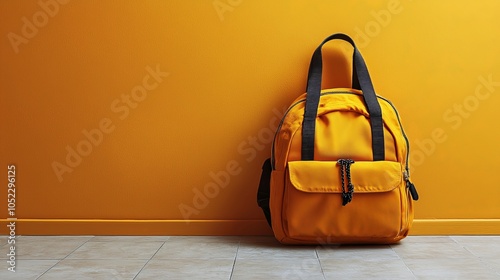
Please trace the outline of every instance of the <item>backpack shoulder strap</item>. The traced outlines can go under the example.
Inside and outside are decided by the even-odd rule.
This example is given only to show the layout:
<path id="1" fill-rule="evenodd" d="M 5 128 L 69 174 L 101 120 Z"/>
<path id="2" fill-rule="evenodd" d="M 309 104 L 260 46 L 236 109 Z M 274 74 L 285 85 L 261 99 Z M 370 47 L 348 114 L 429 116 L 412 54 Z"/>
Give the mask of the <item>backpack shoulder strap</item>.
<path id="1" fill-rule="evenodd" d="M 269 158 L 265 160 L 265 161 L 262 167 L 262 172 L 259 185 L 257 196 L 257 203 L 264 213 L 264 214 L 269 225 L 271 226 L 271 217 L 269 204 L 270 196 L 270 183 L 272 168 L 271 163 L 271 159 Z"/>

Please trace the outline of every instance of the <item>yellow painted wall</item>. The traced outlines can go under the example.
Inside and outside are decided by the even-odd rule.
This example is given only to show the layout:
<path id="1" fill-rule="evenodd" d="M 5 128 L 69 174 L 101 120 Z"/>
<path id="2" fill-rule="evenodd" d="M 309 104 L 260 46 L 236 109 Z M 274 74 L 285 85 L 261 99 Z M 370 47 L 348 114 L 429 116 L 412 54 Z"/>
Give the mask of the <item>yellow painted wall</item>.
<path id="1" fill-rule="evenodd" d="M 415 205 L 416 216 L 412 234 L 500 233 L 500 185 L 496 178 L 500 165 L 498 110 L 500 106 L 500 1 L 472 1 L 387 0 L 381 1 L 284 1 L 209 0 L 87 1 L 53 0 L 23 1 L 0 1 L 0 167 L 3 186 L 0 191 L 0 219 L 17 218 L 16 234 L 270 234 L 255 200 L 262 161 L 269 156 L 272 130 L 285 107 L 304 91 L 308 63 L 313 50 L 326 36 L 338 32 L 350 34 L 356 41 L 367 62 L 377 93 L 393 101 L 402 116 L 405 129 L 411 140 L 412 178 L 422 197 Z M 340 44 L 329 44 L 326 57 L 338 64 L 327 63 L 325 87 L 349 86 L 346 59 L 352 50 Z M 9 217 L 7 201 L 7 169 L 12 163 L 16 171 L 16 194 L 15 213 Z M 7 233 L 7 227 L 1 226 L 1 233 Z"/>

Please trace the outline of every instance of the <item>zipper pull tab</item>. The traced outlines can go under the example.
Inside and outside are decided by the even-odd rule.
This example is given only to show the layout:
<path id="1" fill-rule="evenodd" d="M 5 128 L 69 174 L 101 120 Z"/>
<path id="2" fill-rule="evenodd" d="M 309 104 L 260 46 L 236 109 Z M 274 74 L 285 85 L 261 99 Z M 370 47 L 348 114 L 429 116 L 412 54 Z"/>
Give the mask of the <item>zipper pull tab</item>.
<path id="1" fill-rule="evenodd" d="M 413 183 L 411 183 L 408 179 L 406 182 L 406 185 L 410 193 L 413 200 L 417 201 L 419 198 L 418 192 L 417 191 Z"/>

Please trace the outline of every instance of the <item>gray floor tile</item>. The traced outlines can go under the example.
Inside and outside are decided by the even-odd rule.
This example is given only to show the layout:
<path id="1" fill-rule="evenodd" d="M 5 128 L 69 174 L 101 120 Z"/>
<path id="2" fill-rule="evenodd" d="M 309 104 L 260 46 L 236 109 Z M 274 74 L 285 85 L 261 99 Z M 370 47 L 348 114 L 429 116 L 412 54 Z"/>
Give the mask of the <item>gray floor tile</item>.
<path id="1" fill-rule="evenodd" d="M 400 258 L 396 253 L 391 247 L 390 245 L 363 245 L 359 246 L 345 245 L 347 246 L 320 247 L 317 249 L 318 255 L 320 259 L 341 259 L 358 260 L 356 261 L 363 260 L 361 261 L 368 260 L 393 259 L 398 259 Z"/>
<path id="2" fill-rule="evenodd" d="M 64 258 L 81 246 L 92 237 L 86 236 L 21 236 L 16 241 L 16 253 L 18 259 L 41 260 L 60 259 Z M 2 251 L 6 251 L 9 245 L 7 244 L 2 247 Z"/>
<path id="3" fill-rule="evenodd" d="M 157 253 L 155 254 L 154 259 L 189 259 L 193 258 L 196 259 L 219 258 L 229 258 L 234 259 L 238 248 L 238 243 L 236 242 L 212 242 L 207 242 L 205 243 L 200 241 L 196 242 L 191 242 L 193 241 L 184 239 L 179 241 L 171 240 L 167 241 Z"/>
<path id="4" fill-rule="evenodd" d="M 320 259 L 321 265 L 326 278 L 327 279 L 417 279 L 401 259 L 374 259 L 364 260 L 360 258 L 353 259 L 349 258 L 344 259 Z"/>
<path id="5" fill-rule="evenodd" d="M 430 259 L 463 258 L 474 258 L 474 255 L 469 252 L 461 245 L 457 243 L 434 243 L 420 242 L 418 243 L 403 243 L 395 245 L 390 245 L 393 249 L 401 258 L 408 259 Z"/>
<path id="6" fill-rule="evenodd" d="M 9 267 L 3 260 L 0 272 L 0 279 L 10 279 L 14 280 L 21 279 L 19 280 L 36 279 L 41 275 L 55 265 L 60 260 L 16 260 L 15 272 L 12 272 L 7 269 Z"/>
<path id="7" fill-rule="evenodd" d="M 135 259 L 146 260 L 151 258 L 163 244 L 163 242 L 125 242 L 121 241 L 117 242 L 95 242 L 89 241 L 76 250 L 67 257 L 67 259 L 93 259 L 97 260 L 108 259 Z"/>
<path id="8" fill-rule="evenodd" d="M 182 259 L 170 259 L 166 260 L 156 259 L 149 261 L 137 277 L 136 280 L 140 280 L 149 279 L 153 280 L 160 279 L 179 280 L 194 279 L 230 279 L 232 268 L 235 260 L 231 258 L 229 259 L 192 259 L 188 260 Z"/>
<path id="9" fill-rule="evenodd" d="M 452 243 L 457 243 L 454 239 L 449 236 L 407 236 L 406 238 L 399 242 L 402 243 Z"/>
<path id="10" fill-rule="evenodd" d="M 82 280 L 87 279 L 92 280 L 125 279 L 132 279 L 137 275 L 147 262 L 147 260 L 125 260 L 121 259 L 115 260 L 74 260 L 64 259 L 45 273 L 38 280 L 69 279 L 77 279 Z"/>
<path id="11" fill-rule="evenodd" d="M 248 244 L 263 243 L 280 244 L 276 239 L 274 236 L 242 236 L 240 240 L 240 244 Z"/>
<path id="12" fill-rule="evenodd" d="M 482 243 L 467 243 L 463 244 L 462 242 L 463 247 L 474 255 L 481 258 L 499 258 L 500 256 L 500 243 L 492 243 L 494 242 L 488 243 L 484 242 Z"/>
<path id="13" fill-rule="evenodd" d="M 499 275 L 485 263 L 483 263 L 477 259 L 465 258 L 467 259 L 453 258 L 430 258 L 426 259 L 405 259 L 404 261 L 409 268 L 418 279 L 462 279 L 466 280 L 475 279 L 487 280 L 492 279 L 500 279 Z"/>
<path id="14" fill-rule="evenodd" d="M 0 235 L 0 247 L 1 247 L 6 244 L 7 244 L 9 236 L 5 235 Z"/>
<path id="15" fill-rule="evenodd" d="M 249 280 L 260 279 L 264 280 L 273 279 L 280 279 L 289 280 L 287 279 L 321 280 L 325 279 L 322 272 L 318 259 L 290 257 L 291 258 L 279 259 L 237 259 L 234 268 L 231 280 Z"/>
<path id="16" fill-rule="evenodd" d="M 282 245 L 271 236 L 16 236 L 16 273 L 9 272 L 6 264 L 4 271 L 0 270 L 0 279 L 66 279 L 165 279 L 345 279 L 500 279 L 500 236 L 409 236 L 398 244 L 392 245 L 374 245 L 349 246 L 343 245 L 319 246 L 300 246 Z M 4 239 L 2 249 L 5 253 L 0 255 L 0 259 L 5 263 L 7 258 L 6 235 Z"/>
<path id="17" fill-rule="evenodd" d="M 474 255 L 481 258 L 500 258 L 500 236 L 452 236 L 451 238 L 455 240 L 459 244 Z"/>
<path id="18" fill-rule="evenodd" d="M 171 236 L 170 235 L 169 240 L 173 242 L 181 242 L 202 243 L 210 243 L 214 242 L 218 243 L 222 242 L 227 243 L 229 242 L 234 243 L 238 243 L 242 237 L 240 236 Z"/>
<path id="19" fill-rule="evenodd" d="M 91 239 L 88 241 L 97 242 L 130 242 L 134 243 L 139 242 L 163 242 L 167 241 L 170 237 L 171 236 L 96 236 Z"/>
<path id="20" fill-rule="evenodd" d="M 459 243 L 496 243 L 500 243 L 500 235 L 485 235 L 483 236 L 472 235 L 468 236 L 451 236 L 449 237 Z"/>
<path id="21" fill-rule="evenodd" d="M 74 241 L 80 242 L 84 242 L 88 241 L 94 237 L 95 236 L 41 236 L 37 236 L 21 235 L 23 236 L 18 236 L 17 238 L 21 243 L 34 242 L 32 243 L 41 242 L 76 242 Z"/>
<path id="22" fill-rule="evenodd" d="M 288 258 L 317 258 L 315 246 L 297 246 L 283 245 L 278 243 L 274 242 L 256 243 L 241 243 L 239 247 L 238 252 L 237 259 L 265 259 Z"/>
<path id="23" fill-rule="evenodd" d="M 499 273 L 499 280 L 500 278 L 500 256 L 496 258 L 494 258 L 482 259 L 482 263 L 483 262 L 489 267 L 494 270 L 498 275 Z"/>

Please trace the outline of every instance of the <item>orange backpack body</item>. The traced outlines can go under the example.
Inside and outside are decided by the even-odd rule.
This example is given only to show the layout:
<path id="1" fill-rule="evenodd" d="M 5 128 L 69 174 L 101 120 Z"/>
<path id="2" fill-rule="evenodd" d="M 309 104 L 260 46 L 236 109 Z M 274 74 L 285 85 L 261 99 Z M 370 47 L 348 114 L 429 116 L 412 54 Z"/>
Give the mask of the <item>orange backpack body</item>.
<path id="1" fill-rule="evenodd" d="M 365 63 L 351 38 L 343 34 L 334 34 L 326 39 L 314 52 L 309 71 L 307 92 L 295 100 L 286 112 L 276 132 L 270 160 L 265 164 L 258 195 L 258 202 L 265 212 L 277 240 L 286 244 L 370 243 L 394 243 L 407 236 L 413 220 L 413 199 L 418 200 L 418 195 L 409 177 L 409 142 L 404 132 L 399 114 L 390 101 L 375 94 Z M 322 60 L 321 51 L 323 44 L 334 39 L 346 40 L 354 47 L 353 64 L 353 88 L 321 89 Z"/>

